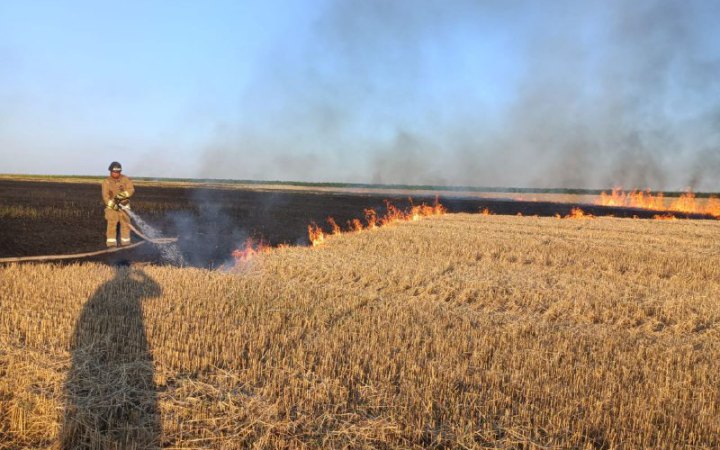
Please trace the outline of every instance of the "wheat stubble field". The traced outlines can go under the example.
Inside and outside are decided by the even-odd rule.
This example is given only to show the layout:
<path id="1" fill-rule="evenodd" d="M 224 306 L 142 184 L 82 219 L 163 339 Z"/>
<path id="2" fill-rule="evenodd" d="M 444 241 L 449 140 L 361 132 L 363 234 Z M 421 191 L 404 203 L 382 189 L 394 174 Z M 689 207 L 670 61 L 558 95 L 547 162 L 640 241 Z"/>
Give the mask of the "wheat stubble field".
<path id="1" fill-rule="evenodd" d="M 281 248 L 231 272 L 138 265 L 116 268 L 98 264 L 9 266 L 0 268 L 0 448 L 560 448 L 717 448 L 720 441 L 720 221 L 664 221 L 600 218 L 590 220 L 451 214 L 359 233 L 331 237 L 323 246 Z"/>

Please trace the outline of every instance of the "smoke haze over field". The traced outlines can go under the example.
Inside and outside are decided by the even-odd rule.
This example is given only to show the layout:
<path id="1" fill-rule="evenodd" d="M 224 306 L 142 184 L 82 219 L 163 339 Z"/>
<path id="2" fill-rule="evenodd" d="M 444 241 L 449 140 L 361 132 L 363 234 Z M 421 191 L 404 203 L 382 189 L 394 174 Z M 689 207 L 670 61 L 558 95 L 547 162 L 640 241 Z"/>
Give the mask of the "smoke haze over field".
<path id="1" fill-rule="evenodd" d="M 324 0 L 304 3 L 216 3 L 211 10 L 188 6 L 147 9 L 137 5 L 111 12 L 121 25 L 83 29 L 54 51 L 71 52 L 68 65 L 48 55 L 47 47 L 24 37 L 30 30 L 17 25 L 0 32 L 0 55 L 10 63 L 0 80 L 0 172 L 100 173 L 111 159 L 123 160 L 128 174 L 250 179 L 535 187 L 642 187 L 720 191 L 720 3 L 699 1 L 620 1 L 569 2 L 443 1 Z M 81 23 L 111 13 L 74 3 L 81 12 Z M 75 55 L 71 43 L 95 36 L 98 45 Z M 123 40 L 138 8 L 144 13 L 134 39 Z M 0 5 L 0 25 L 23 14 Z M 100 62 L 89 64 L 89 55 L 99 55 Z M 33 20 L 51 13 L 36 10 Z"/>

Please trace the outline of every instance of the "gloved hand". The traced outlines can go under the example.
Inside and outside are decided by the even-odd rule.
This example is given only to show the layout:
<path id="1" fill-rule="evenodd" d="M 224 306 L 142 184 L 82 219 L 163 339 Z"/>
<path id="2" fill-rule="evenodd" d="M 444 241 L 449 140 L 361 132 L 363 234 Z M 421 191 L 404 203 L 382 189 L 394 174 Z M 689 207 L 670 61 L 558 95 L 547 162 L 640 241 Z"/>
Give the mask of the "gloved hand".
<path id="1" fill-rule="evenodd" d="M 117 204 L 121 205 L 124 207 L 129 207 L 129 200 L 130 194 L 126 191 L 125 191 L 118 193 L 114 198 L 114 202 Z"/>
<path id="2" fill-rule="evenodd" d="M 107 208 L 115 210 L 119 210 L 119 204 L 113 199 L 112 199 L 108 201 L 106 205 Z"/>

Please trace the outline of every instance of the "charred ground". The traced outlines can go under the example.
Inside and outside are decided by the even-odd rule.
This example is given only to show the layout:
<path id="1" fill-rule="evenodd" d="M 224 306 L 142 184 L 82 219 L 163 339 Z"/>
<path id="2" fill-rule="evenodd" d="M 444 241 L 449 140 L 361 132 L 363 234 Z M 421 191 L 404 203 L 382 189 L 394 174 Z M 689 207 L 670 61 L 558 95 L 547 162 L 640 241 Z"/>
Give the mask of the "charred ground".
<path id="1" fill-rule="evenodd" d="M 324 226 L 329 215 L 341 225 L 354 218 L 363 218 L 364 208 L 372 208 L 381 213 L 385 210 L 385 199 L 402 208 L 410 204 L 407 196 L 375 194 L 356 194 L 282 190 L 272 191 L 199 187 L 147 186 L 139 185 L 132 203 L 134 210 L 166 236 L 178 236 L 180 249 L 187 263 L 194 266 L 211 267 L 222 265 L 230 259 L 230 253 L 248 238 L 264 241 L 273 245 L 284 243 L 295 245 L 307 245 L 307 225 L 313 221 Z M 93 251 L 103 248 L 105 225 L 99 185 L 85 183 L 0 180 L 0 257 L 66 254 Z M 657 212 L 569 203 L 540 202 L 440 196 L 440 202 L 451 212 L 475 213 L 486 208 L 497 214 L 551 216 L 556 214 L 567 215 L 573 207 L 581 206 L 584 211 L 593 215 L 650 218 Z M 160 252 L 150 244 L 123 252 L 95 258 L 93 260 L 114 264 L 130 261 L 160 262 Z M 413 196 L 414 203 L 433 203 L 434 197 Z"/>

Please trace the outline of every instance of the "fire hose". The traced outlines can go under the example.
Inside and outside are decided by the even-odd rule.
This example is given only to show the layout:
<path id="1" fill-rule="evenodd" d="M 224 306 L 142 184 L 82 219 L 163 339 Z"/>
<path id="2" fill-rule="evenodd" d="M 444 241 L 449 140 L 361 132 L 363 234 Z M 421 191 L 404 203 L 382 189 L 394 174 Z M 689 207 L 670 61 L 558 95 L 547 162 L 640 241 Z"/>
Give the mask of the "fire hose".
<path id="1" fill-rule="evenodd" d="M 128 220 L 129 228 L 144 241 L 125 246 L 108 248 L 103 250 L 82 253 L 58 255 L 43 255 L 37 256 L 15 257 L 0 258 L 0 263 L 13 263 L 18 262 L 41 261 L 72 259 L 76 259 L 102 255 L 130 249 L 143 245 L 146 241 L 158 245 L 165 245 L 176 242 L 178 238 L 151 238 L 142 233 Z M 123 208 L 123 213 L 130 219 L 129 215 Z"/>

